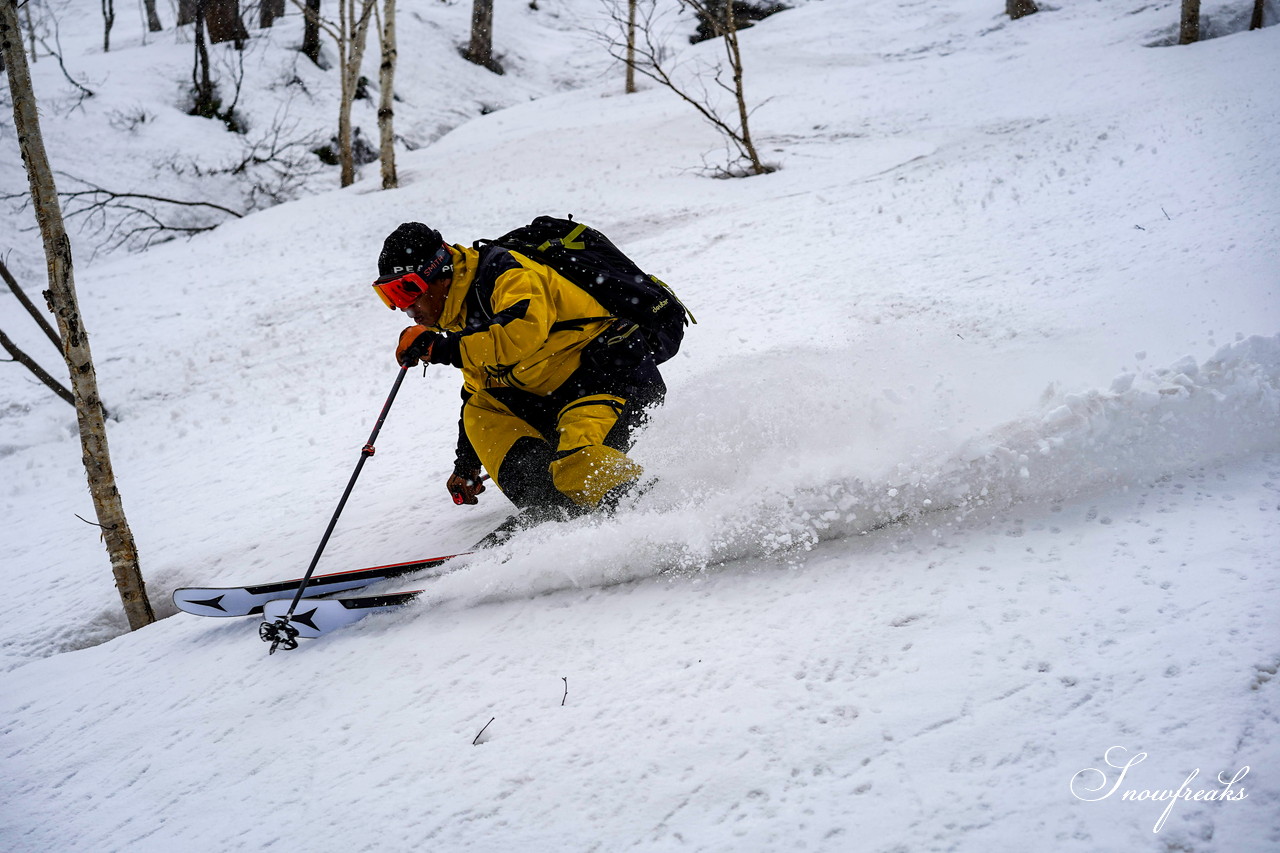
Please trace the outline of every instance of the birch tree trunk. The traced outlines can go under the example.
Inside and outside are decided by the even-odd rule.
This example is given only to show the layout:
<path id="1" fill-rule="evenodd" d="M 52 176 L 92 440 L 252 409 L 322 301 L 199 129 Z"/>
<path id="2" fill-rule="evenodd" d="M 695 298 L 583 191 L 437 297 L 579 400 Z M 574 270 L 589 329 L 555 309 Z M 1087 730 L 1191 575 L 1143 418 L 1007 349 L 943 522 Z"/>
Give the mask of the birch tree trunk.
<path id="1" fill-rule="evenodd" d="M 0 0 L 0 50 L 3 54 L 12 98 L 16 132 L 31 188 L 33 205 L 45 248 L 49 283 L 46 298 L 55 313 L 74 396 L 88 485 L 130 628 L 135 630 L 155 620 L 139 567 L 136 546 L 124 513 L 111 465 L 105 425 L 87 333 L 82 323 L 74 284 L 71 245 L 63 223 L 54 179 L 43 144 L 33 87 L 20 37 L 17 0 Z"/>
<path id="2" fill-rule="evenodd" d="M 29 53 L 32 64 L 36 63 L 38 58 L 37 53 L 37 38 L 31 13 L 31 3 L 27 2 L 23 7 L 29 42 Z M 2 60 L 0 60 L 0 73 L 3 73 L 4 69 Z"/>
<path id="3" fill-rule="evenodd" d="M 751 165 L 751 173 L 757 175 L 769 173 L 772 169 L 764 165 L 760 158 L 752 140 L 749 128 L 749 112 L 746 102 L 743 84 L 743 76 L 744 70 L 739 41 L 737 24 L 732 2 L 725 2 L 724 30 L 723 37 L 732 75 L 734 93 L 736 97 L 739 119 L 741 148 Z"/>
<path id="4" fill-rule="evenodd" d="M 341 82 L 340 95 L 339 142 L 340 186 L 345 187 L 355 183 L 351 114 L 366 45 L 367 31 L 377 0 L 341 0 L 338 43 Z"/>
<path id="5" fill-rule="evenodd" d="M 380 134 L 380 162 L 383 189 L 398 188 L 394 144 L 394 79 L 397 56 L 397 46 L 395 26 L 396 0 L 385 0 L 385 11 L 379 27 L 381 35 L 381 59 L 379 79 L 380 103 L 377 115 Z"/>
<path id="6" fill-rule="evenodd" d="M 628 15 L 626 35 L 626 57 L 625 94 L 632 94 L 637 91 L 635 77 L 636 18 L 638 0 L 628 0 Z"/>
<path id="7" fill-rule="evenodd" d="M 345 187 L 354 183 L 353 135 L 351 118 L 352 106 L 360 79 L 360 72 L 367 41 L 367 34 L 378 0 L 339 0 L 337 22 L 318 16 L 319 0 L 293 0 L 294 4 L 303 9 L 309 23 L 313 21 L 318 31 L 323 30 L 333 39 L 337 49 L 340 90 L 338 133 L 338 158 L 340 169 L 340 186 Z"/>

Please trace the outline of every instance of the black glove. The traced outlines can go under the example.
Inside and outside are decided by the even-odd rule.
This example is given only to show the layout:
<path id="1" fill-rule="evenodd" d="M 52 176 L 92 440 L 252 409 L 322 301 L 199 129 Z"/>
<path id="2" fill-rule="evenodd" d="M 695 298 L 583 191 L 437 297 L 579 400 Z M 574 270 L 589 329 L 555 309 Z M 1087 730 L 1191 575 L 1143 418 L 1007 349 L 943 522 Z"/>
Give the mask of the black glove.
<path id="1" fill-rule="evenodd" d="M 432 364 L 443 364 L 461 368 L 462 364 L 460 346 L 461 336 L 454 334 L 439 336 L 434 342 L 430 350 L 424 358 Z"/>
<path id="2" fill-rule="evenodd" d="M 447 487 L 456 505 L 474 505 L 478 503 L 477 495 L 485 491 L 480 470 L 475 470 L 451 475 L 447 482 Z"/>
<path id="3" fill-rule="evenodd" d="M 404 367 L 412 367 L 425 357 L 429 362 L 433 344 L 439 336 L 425 326 L 417 325 L 407 328 L 401 333 L 396 352 L 397 362 Z"/>

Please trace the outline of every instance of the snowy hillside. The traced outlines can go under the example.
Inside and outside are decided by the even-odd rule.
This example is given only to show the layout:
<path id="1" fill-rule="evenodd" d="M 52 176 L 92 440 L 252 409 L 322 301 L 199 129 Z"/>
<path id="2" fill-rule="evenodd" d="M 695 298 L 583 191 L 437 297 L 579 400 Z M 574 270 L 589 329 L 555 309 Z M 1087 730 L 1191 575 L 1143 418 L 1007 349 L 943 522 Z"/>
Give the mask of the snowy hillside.
<path id="1" fill-rule="evenodd" d="M 77 249 L 77 282 L 107 404 L 115 468 L 160 623 L 128 634 L 95 530 L 71 411 L 12 364 L 0 371 L 0 569 L 13 587 L 0 609 L 1 848 L 18 851 L 617 851 L 1265 851 L 1280 848 L 1280 574 L 1280 27 L 1242 32 L 1240 4 L 1205 4 L 1221 38 L 1168 48 L 1179 4 L 1065 2 L 1013 23 L 997 3 L 812 0 L 742 33 L 755 134 L 776 173 L 737 181 L 706 176 L 723 152 L 714 132 L 665 89 L 621 95 L 621 73 L 580 29 L 597 11 L 589 0 L 497 4 L 497 44 L 510 73 L 490 76 L 457 58 L 466 4 L 403 4 L 401 46 L 405 133 L 400 190 L 381 192 L 374 165 L 348 190 L 327 170 L 289 202 L 142 252 Z M 629 513 L 533 530 L 439 578 L 385 586 L 428 589 L 422 602 L 268 658 L 254 619 L 211 620 L 174 612 L 172 588 L 268 581 L 302 574 L 395 376 L 394 339 L 405 323 L 368 293 L 382 237 L 405 219 L 428 221 L 456 243 L 497 234 L 542 212 L 571 213 L 603 230 L 675 288 L 699 319 L 665 373 L 671 394 L 633 454 L 660 483 Z M 319 568 L 323 572 L 456 552 L 502 521 L 511 506 L 492 489 L 477 508 L 454 508 L 446 492 L 457 412 L 456 372 L 410 373 Z M 174 107 L 191 46 L 170 32 L 101 55 L 96 3 L 68 0 L 61 35 L 70 68 L 103 90 L 78 110 L 43 109 L 55 165 L 180 194 L 194 188 L 153 165 L 179 146 L 233 144 Z M 269 85 L 285 68 L 326 79 L 291 56 L 300 28 L 295 14 L 255 47 L 245 110 L 268 125 L 285 93 Z M 0 222 L 11 266 L 37 293 L 43 264 L 27 210 Z M 4 295 L 1 326 L 50 366 L 53 351 Z M 0 127 L 3 192 L 25 187 L 8 118 Z M 327 129 L 336 106 L 294 96 L 292 116 Z M 66 98 L 61 71 L 41 60 L 35 72 L 41 98 Z M 138 107 L 156 119 L 131 129 L 111 117 Z"/>

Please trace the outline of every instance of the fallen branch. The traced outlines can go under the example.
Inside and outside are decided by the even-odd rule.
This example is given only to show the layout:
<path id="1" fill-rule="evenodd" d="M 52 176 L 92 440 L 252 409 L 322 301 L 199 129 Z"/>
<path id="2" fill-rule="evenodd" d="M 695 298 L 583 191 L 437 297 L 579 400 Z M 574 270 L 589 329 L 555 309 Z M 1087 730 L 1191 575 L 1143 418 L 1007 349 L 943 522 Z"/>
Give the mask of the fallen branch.
<path id="1" fill-rule="evenodd" d="M 477 745 L 480 738 L 488 727 L 497 717 L 493 717 L 485 725 L 476 736 L 473 740 L 472 745 Z"/>

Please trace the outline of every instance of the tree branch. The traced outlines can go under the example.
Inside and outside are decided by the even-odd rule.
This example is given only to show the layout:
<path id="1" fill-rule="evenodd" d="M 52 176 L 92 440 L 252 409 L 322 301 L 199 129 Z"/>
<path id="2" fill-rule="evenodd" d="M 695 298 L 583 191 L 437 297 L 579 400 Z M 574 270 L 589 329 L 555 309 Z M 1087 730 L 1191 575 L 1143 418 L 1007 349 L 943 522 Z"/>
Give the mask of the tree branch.
<path id="1" fill-rule="evenodd" d="M 202 201 L 186 201 L 142 193 L 112 191 L 94 184 L 81 178 L 77 178 L 59 170 L 56 174 L 86 185 L 90 189 L 65 192 L 59 192 L 60 196 L 69 203 L 87 197 L 106 197 L 100 202 L 95 202 L 90 206 L 97 206 L 124 199 L 133 199 L 151 201 L 183 207 L 197 207 L 208 208 L 228 214 L 236 218 L 243 218 L 244 214 L 218 204 Z"/>
<path id="2" fill-rule="evenodd" d="M 168 205 L 177 209 L 197 209 L 213 211 L 236 218 L 243 218 L 244 214 L 225 206 L 210 202 L 173 199 L 145 193 L 116 192 L 63 172 L 55 173 L 88 188 L 69 191 L 57 191 L 58 199 L 67 205 L 65 217 L 67 221 L 77 218 L 85 219 L 95 235 L 107 234 L 98 248 L 115 249 L 143 236 L 143 246 L 149 246 L 155 238 L 166 233 L 190 235 L 212 230 L 220 223 L 184 224 L 164 219 L 154 210 L 143 204 Z M 24 194 L 13 193 L 0 196 L 0 200 L 21 200 L 24 205 L 30 201 Z M 108 215 L 108 211 L 121 214 L 117 219 Z"/>
<path id="3" fill-rule="evenodd" d="M 62 399 L 74 407 L 75 403 L 72 393 L 18 347 L 4 332 L 0 329 L 0 344 L 13 358 L 8 360 L 19 363 L 26 367 L 43 383 Z"/>
<path id="4" fill-rule="evenodd" d="M 53 17 L 54 29 L 54 41 L 57 46 L 56 50 L 50 47 L 46 40 L 42 37 L 38 39 L 41 45 L 52 55 L 56 58 L 61 70 L 68 82 L 78 89 L 81 93 L 81 99 L 94 97 L 96 93 L 86 87 L 72 77 L 63 60 L 57 17 Z"/>
<path id="5" fill-rule="evenodd" d="M 26 295 L 8 269 L 4 262 L 0 259 L 0 275 L 23 306 L 42 329 L 60 353 L 62 349 L 62 342 L 57 332 Z"/>

